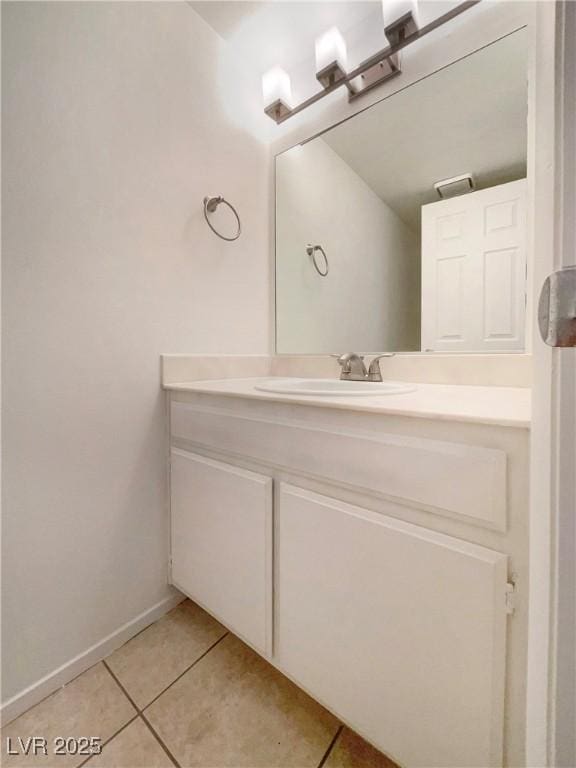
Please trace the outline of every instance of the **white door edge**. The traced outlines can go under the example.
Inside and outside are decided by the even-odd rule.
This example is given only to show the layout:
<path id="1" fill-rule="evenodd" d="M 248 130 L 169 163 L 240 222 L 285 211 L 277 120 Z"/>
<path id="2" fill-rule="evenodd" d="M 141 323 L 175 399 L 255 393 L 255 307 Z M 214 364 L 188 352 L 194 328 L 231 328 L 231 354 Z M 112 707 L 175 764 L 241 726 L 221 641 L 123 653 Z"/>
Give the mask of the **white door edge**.
<path id="1" fill-rule="evenodd" d="M 533 404 L 530 459 L 529 556 L 530 562 L 526 717 L 526 748 L 525 765 L 544 768 L 549 764 L 550 608 L 551 602 L 551 541 L 552 531 L 551 496 L 552 350 L 540 341 L 534 313 L 528 313 L 532 318 L 533 384 Z M 556 3 L 536 3 L 536 19 L 530 56 L 528 146 L 528 180 L 529 253 L 531 294 L 529 304 L 537 307 L 540 288 L 547 275 L 554 270 L 555 172 L 555 94 L 556 76 L 554 56 L 556 37 Z"/>
<path id="2" fill-rule="evenodd" d="M 550 764 L 554 766 L 576 766 L 576 481 L 576 349 L 553 349 L 553 373 L 555 420 L 552 438 L 554 542 L 553 551 L 551 631 Z M 573 47 L 576 36 L 576 4 L 572 2 L 559 3 L 560 38 L 558 42 L 559 67 L 558 120 L 558 202 L 556 268 L 576 265 L 576 119 L 574 113 L 576 98 L 576 52 Z"/>
<path id="3" fill-rule="evenodd" d="M 533 421 L 531 437 L 530 589 L 527 686 L 526 766 L 576 766 L 576 710 L 574 672 L 574 632 L 575 600 L 574 585 L 576 546 L 574 519 L 576 508 L 576 349 L 550 349 L 541 341 L 535 321 L 533 327 Z M 573 41 L 576 34 L 576 4 L 569 2 L 537 3 L 537 19 L 531 81 L 533 120 L 529 142 L 529 154 L 532 164 L 532 256 L 533 266 L 532 299 L 535 307 L 544 278 L 556 269 L 576 262 L 575 224 L 576 220 L 576 139 L 573 110 L 576 93 L 576 67 Z"/>

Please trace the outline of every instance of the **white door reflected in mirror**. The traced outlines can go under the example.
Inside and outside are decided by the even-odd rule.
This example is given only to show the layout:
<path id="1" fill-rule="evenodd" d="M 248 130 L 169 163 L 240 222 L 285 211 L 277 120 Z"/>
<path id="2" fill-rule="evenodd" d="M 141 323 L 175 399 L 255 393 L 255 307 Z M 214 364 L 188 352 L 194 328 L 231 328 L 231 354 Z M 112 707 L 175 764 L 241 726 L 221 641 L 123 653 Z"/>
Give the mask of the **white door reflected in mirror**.
<path id="1" fill-rule="evenodd" d="M 422 210 L 422 311 L 421 322 L 423 351 L 510 351 L 524 349 L 526 290 L 526 180 L 522 179 L 424 206 Z"/>

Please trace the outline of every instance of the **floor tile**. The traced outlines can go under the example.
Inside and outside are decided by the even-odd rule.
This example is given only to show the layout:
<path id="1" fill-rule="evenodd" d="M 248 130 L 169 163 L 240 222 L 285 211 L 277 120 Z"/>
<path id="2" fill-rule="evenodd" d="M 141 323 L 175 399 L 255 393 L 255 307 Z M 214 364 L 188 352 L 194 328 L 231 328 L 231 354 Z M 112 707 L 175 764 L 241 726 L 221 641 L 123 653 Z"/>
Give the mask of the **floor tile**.
<path id="1" fill-rule="evenodd" d="M 138 717 L 103 747 L 102 754 L 90 758 L 86 764 L 87 768 L 172 768 L 174 764 L 142 719 Z"/>
<path id="2" fill-rule="evenodd" d="M 2 730 L 2 766 L 75 766 L 86 760 L 86 755 L 54 755 L 54 737 L 99 737 L 103 743 L 111 737 L 137 713 L 103 664 L 99 663 L 6 726 Z M 48 755 L 7 755 L 7 737 L 11 737 L 12 747 L 20 752 L 18 738 L 25 740 L 32 736 L 44 737 L 47 741 Z"/>
<path id="3" fill-rule="evenodd" d="M 337 740 L 323 768 L 398 768 L 397 765 L 359 736 L 347 728 L 344 728 Z"/>
<path id="4" fill-rule="evenodd" d="M 112 654 L 106 662 L 138 707 L 143 708 L 148 704 L 218 640 L 226 633 L 226 629 L 199 607 L 190 601 L 186 600 Z"/>
<path id="5" fill-rule="evenodd" d="M 229 635 L 149 707 L 145 713 L 154 728 L 183 768 L 316 768 L 339 727 L 339 721 L 234 636 Z"/>

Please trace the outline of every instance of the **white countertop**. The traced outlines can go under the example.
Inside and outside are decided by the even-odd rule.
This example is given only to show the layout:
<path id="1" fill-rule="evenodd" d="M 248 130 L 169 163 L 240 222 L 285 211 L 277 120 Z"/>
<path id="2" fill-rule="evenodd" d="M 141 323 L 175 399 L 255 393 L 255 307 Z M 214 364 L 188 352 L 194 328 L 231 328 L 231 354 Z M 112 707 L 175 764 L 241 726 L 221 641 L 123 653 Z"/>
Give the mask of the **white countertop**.
<path id="1" fill-rule="evenodd" d="M 395 395 L 358 396 L 342 395 L 328 397 L 272 393 L 256 390 L 255 385 L 271 379 L 267 378 L 243 378 L 172 383 L 164 387 L 169 391 L 197 393 L 221 396 L 247 398 L 262 401 L 296 404 L 325 408 L 340 409 L 422 418 L 427 418 L 478 423 L 520 428 L 529 428 L 531 419 L 531 391 L 526 388 L 458 385 L 415 384 L 416 391 Z"/>

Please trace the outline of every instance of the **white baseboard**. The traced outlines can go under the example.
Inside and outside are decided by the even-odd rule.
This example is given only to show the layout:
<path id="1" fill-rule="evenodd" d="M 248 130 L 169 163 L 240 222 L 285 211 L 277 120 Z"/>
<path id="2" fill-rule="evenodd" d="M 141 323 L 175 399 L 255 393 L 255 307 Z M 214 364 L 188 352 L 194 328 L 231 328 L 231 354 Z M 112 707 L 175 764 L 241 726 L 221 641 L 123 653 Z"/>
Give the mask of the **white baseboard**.
<path id="1" fill-rule="evenodd" d="M 59 688 L 65 685 L 87 669 L 100 661 L 126 642 L 143 629 L 157 620 L 185 599 L 181 593 L 176 593 L 165 598 L 132 620 L 123 625 L 100 641 L 2 704 L 0 708 L 0 716 L 1 724 L 5 725 L 45 698 Z"/>

